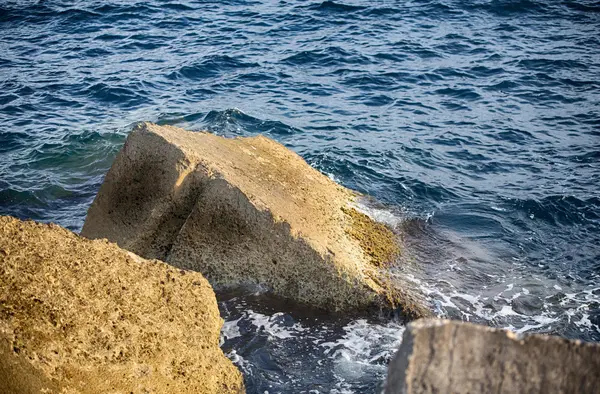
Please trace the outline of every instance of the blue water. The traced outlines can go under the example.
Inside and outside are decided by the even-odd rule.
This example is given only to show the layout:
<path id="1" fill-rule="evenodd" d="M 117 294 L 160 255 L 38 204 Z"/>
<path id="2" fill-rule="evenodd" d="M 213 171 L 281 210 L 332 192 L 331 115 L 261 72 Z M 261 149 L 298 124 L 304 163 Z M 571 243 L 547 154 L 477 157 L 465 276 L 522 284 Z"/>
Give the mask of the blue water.
<path id="1" fill-rule="evenodd" d="M 541 332 L 600 342 L 600 33 L 600 2 L 589 0 L 483 0 L 298 2 L 286 1 L 58 1 L 4 0 L 0 5 L 0 213 L 60 224 L 76 231 L 81 228 L 87 209 L 128 132 L 137 121 L 146 120 L 230 136 L 263 133 L 301 154 L 310 164 L 346 186 L 373 195 L 381 204 L 371 214 L 400 228 L 407 244 L 406 256 L 420 267 L 408 277 L 425 294 L 437 314 L 527 332 Z M 245 373 L 248 392 L 376 392 L 404 327 L 401 321 L 374 317 L 364 318 L 315 316 L 267 295 L 221 295 L 221 308 L 226 320 L 222 347 Z"/>

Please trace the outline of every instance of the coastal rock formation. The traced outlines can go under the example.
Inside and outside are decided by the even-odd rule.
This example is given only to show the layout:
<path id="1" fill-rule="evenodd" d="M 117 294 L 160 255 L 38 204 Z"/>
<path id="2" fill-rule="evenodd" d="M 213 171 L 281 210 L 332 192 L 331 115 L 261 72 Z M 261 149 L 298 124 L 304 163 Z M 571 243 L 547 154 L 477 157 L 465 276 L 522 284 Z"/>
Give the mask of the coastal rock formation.
<path id="1" fill-rule="evenodd" d="M 471 393 L 537 393 L 541 394 L 564 393 L 597 393 L 600 386 L 600 345 L 595 343 L 584 343 L 547 335 L 531 335 L 521 338 L 511 332 L 468 323 L 444 320 L 423 319 L 409 324 L 403 338 L 402 345 L 389 366 L 385 394 Z"/>
<path id="2" fill-rule="evenodd" d="M 162 262 L 144 260 L 104 240 L 89 241 L 58 226 L 25 222 L 9 217 L 0 217 L 0 393 L 7 393 L 228 393 L 244 392 L 241 374 L 219 349 L 219 336 L 222 323 L 213 291 L 208 282 L 198 273 L 173 268 Z"/>
<path id="3" fill-rule="evenodd" d="M 382 268 L 401 253 L 395 235 L 386 227 L 358 211 L 353 204 L 358 194 L 339 185 L 308 165 L 301 157 L 278 143 L 263 136 L 230 139 L 203 132 L 190 132 L 174 127 L 143 123 L 133 130 L 109 171 L 99 192 L 88 213 L 81 235 L 91 238 L 106 238 L 146 258 L 157 258 L 176 266 L 201 272 L 214 285 L 258 284 L 279 295 L 318 307 L 333 310 L 353 310 L 375 305 L 403 308 L 406 313 L 416 317 L 427 315 L 428 311 L 413 292 L 393 284 Z"/>

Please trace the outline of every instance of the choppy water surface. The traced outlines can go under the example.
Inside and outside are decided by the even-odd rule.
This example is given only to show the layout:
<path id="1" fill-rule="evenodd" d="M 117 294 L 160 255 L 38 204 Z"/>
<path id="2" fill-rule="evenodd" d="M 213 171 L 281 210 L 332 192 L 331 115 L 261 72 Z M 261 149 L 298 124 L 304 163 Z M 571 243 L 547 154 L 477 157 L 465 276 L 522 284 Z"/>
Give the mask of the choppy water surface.
<path id="1" fill-rule="evenodd" d="M 600 341 L 600 3 L 593 1 L 496 0 L 295 2 L 291 1 L 5 1 L 0 4 L 0 213 L 58 223 L 79 231 L 88 207 L 114 157 L 135 121 L 148 120 L 231 136 L 264 133 L 298 152 L 313 166 L 347 186 L 375 196 L 382 204 L 373 214 L 392 223 L 405 234 L 406 256 L 421 267 L 409 277 L 429 298 L 437 314 L 527 332 L 543 332 L 591 341 Z M 227 319 L 223 333 L 223 348 L 245 373 L 249 392 L 377 392 L 387 362 L 400 342 L 403 323 L 383 317 L 315 316 L 280 301 L 247 292 L 222 296 L 221 308 Z"/>

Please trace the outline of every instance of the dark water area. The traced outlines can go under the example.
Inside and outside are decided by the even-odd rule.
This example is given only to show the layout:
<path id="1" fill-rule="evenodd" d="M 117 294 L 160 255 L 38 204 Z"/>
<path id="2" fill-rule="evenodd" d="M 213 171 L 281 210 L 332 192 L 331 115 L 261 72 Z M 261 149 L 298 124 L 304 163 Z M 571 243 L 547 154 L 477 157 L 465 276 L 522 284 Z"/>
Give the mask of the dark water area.
<path id="1" fill-rule="evenodd" d="M 600 1 L 495 0 L 294 2 L 290 1 L 5 1 L 0 2 L 0 214 L 56 222 L 78 232 L 87 210 L 127 133 L 137 121 L 147 120 L 230 136 L 268 135 L 302 155 L 311 165 L 346 186 L 374 196 L 381 206 L 364 208 L 404 233 L 406 256 L 419 268 L 410 274 L 396 270 L 426 294 L 438 316 L 469 320 L 526 333 L 539 332 L 600 342 L 600 33 Z M 244 372 L 249 393 L 305 392 L 356 393 L 378 392 L 387 362 L 401 341 L 402 321 L 375 316 L 362 318 L 310 315 L 284 302 L 250 292 L 222 295 L 220 306 L 226 320 L 222 347 Z"/>

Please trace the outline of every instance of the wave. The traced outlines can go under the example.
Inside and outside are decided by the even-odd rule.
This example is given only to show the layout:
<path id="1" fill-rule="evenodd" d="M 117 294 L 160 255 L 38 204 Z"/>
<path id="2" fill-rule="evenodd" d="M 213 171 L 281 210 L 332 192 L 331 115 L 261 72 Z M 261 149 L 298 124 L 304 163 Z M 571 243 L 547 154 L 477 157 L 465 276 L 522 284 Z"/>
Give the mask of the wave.
<path id="1" fill-rule="evenodd" d="M 433 92 L 438 95 L 447 96 L 472 101 L 477 100 L 482 97 L 472 89 L 464 89 L 446 88 L 438 89 Z"/>
<path id="2" fill-rule="evenodd" d="M 509 199 L 506 201 L 519 210 L 525 213 L 533 219 L 542 220 L 554 226 L 570 226 L 578 224 L 593 223 L 600 225 L 600 198 L 596 197 L 590 197 L 586 199 L 581 199 L 574 196 L 564 195 L 555 195 L 542 198 L 541 200 L 527 199 Z"/>
<path id="3" fill-rule="evenodd" d="M 211 111 L 202 119 L 209 130 L 219 133 L 228 132 L 234 130 L 236 134 L 257 134 L 257 133 L 269 135 L 282 136 L 302 133 L 301 131 L 282 122 L 271 120 L 264 120 L 253 117 L 237 109 L 228 109 L 223 111 Z"/>
<path id="4" fill-rule="evenodd" d="M 306 8 L 323 12 L 345 13 L 365 10 L 367 8 L 364 6 L 350 5 L 338 2 L 330 1 L 324 1 L 324 2 L 317 4 L 310 5 Z"/>
<path id="5" fill-rule="evenodd" d="M 282 60 L 284 63 L 301 66 L 310 64 L 322 67 L 327 67 L 336 65 L 353 64 L 366 64 L 370 63 L 369 58 L 355 51 L 347 50 L 337 46 L 330 46 L 323 49 L 309 50 L 303 51 L 287 57 Z"/>
<path id="6" fill-rule="evenodd" d="M 551 6 L 546 2 L 531 0 L 492 0 L 492 1 L 469 3 L 462 3 L 462 7 L 471 11 L 484 11 L 495 16 L 506 17 L 514 17 L 519 15 L 536 14 L 545 14 L 551 11 Z"/>
<path id="7" fill-rule="evenodd" d="M 150 103 L 153 100 L 135 89 L 122 86 L 117 86 L 101 82 L 88 87 L 86 91 L 92 98 L 103 103 L 113 104 L 128 107 L 132 107 Z"/>
<path id="8" fill-rule="evenodd" d="M 194 80 L 200 80 L 214 77 L 226 73 L 235 72 L 241 69 L 256 68 L 260 66 L 256 63 L 248 63 L 236 58 L 225 55 L 212 55 L 205 57 L 202 61 L 181 67 L 176 71 L 168 74 L 167 78 L 175 80 L 174 79 L 184 78 Z"/>
<path id="9" fill-rule="evenodd" d="M 586 70 L 588 69 L 588 65 L 576 60 L 557 59 L 543 58 L 534 58 L 530 59 L 524 59 L 509 63 L 510 64 L 515 64 L 519 67 L 529 70 L 553 71 L 557 69 L 563 69 L 570 70 L 575 69 Z"/>
<path id="10" fill-rule="evenodd" d="M 250 135 L 261 134 L 268 135 L 278 138 L 303 133 L 300 129 L 295 128 L 279 121 L 261 119 L 247 114 L 236 108 L 221 110 L 212 110 L 207 113 L 195 113 L 176 116 L 164 114 L 160 117 L 157 123 L 160 124 L 178 125 L 197 130 L 199 129 L 208 130 L 216 134 L 229 136 Z"/>
<path id="11" fill-rule="evenodd" d="M 597 1 L 591 0 L 593 1 L 563 1 L 562 4 L 571 9 L 578 11 L 593 13 L 600 13 L 600 5 Z"/>

